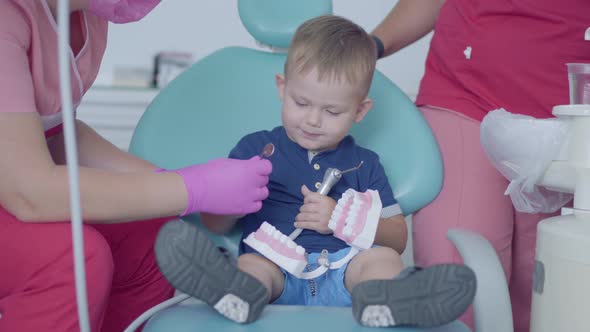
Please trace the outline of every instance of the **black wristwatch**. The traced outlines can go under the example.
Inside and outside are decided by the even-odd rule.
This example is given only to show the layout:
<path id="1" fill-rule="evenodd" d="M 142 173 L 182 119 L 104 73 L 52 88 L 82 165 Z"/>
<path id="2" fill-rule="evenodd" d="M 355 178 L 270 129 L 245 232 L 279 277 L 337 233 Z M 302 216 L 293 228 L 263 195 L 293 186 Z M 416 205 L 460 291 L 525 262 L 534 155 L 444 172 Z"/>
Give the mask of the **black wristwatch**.
<path id="1" fill-rule="evenodd" d="M 377 50 L 377 59 L 379 59 L 383 57 L 384 53 L 384 45 L 382 41 L 376 36 L 375 35 L 371 35 L 371 36 L 375 42 Z"/>

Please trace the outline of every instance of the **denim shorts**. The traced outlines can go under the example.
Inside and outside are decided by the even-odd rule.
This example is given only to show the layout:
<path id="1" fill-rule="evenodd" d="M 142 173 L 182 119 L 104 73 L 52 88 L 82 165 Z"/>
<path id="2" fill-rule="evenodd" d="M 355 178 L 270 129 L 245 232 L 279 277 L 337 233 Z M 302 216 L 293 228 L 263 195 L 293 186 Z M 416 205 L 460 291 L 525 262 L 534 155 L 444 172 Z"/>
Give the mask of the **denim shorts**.
<path id="1" fill-rule="evenodd" d="M 349 261 L 338 269 L 330 269 L 324 274 L 313 279 L 300 279 L 281 269 L 285 277 L 283 293 L 272 303 L 274 304 L 325 306 L 351 306 L 351 296 L 345 285 L 345 274 Z M 347 255 L 351 248 L 349 247 L 327 255 L 330 262 L 335 262 Z M 307 271 L 312 271 L 318 267 L 317 260 L 321 253 L 312 253 L 308 255 L 309 265 Z"/>

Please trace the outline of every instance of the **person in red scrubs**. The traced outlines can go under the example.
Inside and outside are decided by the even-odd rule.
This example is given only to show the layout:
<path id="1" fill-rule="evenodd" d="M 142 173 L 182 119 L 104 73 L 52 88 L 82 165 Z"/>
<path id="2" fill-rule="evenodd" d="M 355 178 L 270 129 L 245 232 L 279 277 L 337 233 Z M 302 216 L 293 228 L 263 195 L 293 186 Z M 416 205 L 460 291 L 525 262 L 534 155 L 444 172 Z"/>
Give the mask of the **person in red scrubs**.
<path id="1" fill-rule="evenodd" d="M 425 266 L 437 263 L 460 262 L 459 254 L 445 237 L 448 229 L 454 227 L 469 229 L 486 237 L 496 250 L 504 269 L 509 284 L 516 332 L 529 331 L 532 279 L 537 222 L 550 216 L 546 214 L 526 214 L 515 211 L 509 197 L 504 195 L 508 182 L 489 162 L 480 144 L 480 123 L 486 114 L 494 109 L 503 108 L 510 112 L 542 118 L 549 118 L 553 105 L 568 104 L 568 80 L 566 63 L 590 62 L 590 42 L 584 40 L 584 32 L 590 25 L 590 1 L 585 0 L 412 0 L 400 0 L 372 33 L 382 42 L 383 57 L 390 55 L 419 39 L 434 29 L 425 69 L 416 102 L 432 129 L 440 147 L 444 165 L 444 179 L 442 191 L 434 201 L 413 216 L 413 242 L 415 264 Z M 470 310 L 462 319 L 473 328 L 473 314 Z"/>
<path id="2" fill-rule="evenodd" d="M 1 0 L 0 5 L 0 292 L 0 331 L 79 331 L 73 265 L 67 168 L 65 158 L 58 74 L 56 7 L 57 0 Z M 223 214 L 256 212 L 268 194 L 266 186 L 272 167 L 267 159 L 236 160 L 223 158 L 177 170 L 157 170 L 157 166 L 118 149 L 81 121 L 76 120 L 76 130 L 80 168 L 80 186 L 84 239 L 90 327 L 94 331 L 121 332 L 136 318 L 149 308 L 171 297 L 175 291 L 158 270 L 153 249 L 158 230 L 170 217 L 202 211 Z M 142 19 L 158 4 L 160 0 L 70 0 L 70 60 L 73 103 L 77 105 L 96 78 L 106 45 L 108 22 L 124 23 Z"/>

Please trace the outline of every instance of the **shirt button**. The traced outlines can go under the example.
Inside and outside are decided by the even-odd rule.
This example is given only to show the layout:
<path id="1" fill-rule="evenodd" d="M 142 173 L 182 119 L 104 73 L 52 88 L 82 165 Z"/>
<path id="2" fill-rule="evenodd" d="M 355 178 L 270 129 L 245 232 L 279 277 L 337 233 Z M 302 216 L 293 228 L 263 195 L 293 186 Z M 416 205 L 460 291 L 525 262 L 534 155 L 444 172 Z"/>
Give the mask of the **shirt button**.
<path id="1" fill-rule="evenodd" d="M 321 183 L 320 182 L 316 182 L 315 184 L 315 188 L 318 189 L 321 187 Z"/>
<path id="2" fill-rule="evenodd" d="M 316 163 L 316 164 L 313 165 L 313 168 L 316 170 L 320 170 L 320 165 Z"/>

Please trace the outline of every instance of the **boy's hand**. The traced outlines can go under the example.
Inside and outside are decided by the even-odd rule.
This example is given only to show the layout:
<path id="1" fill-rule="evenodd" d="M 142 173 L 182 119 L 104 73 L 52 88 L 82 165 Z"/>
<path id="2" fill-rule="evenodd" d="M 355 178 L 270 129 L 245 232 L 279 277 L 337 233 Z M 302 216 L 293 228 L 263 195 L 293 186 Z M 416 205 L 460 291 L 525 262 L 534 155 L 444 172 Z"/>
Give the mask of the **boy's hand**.
<path id="1" fill-rule="evenodd" d="M 305 185 L 302 185 L 301 191 L 304 197 L 304 204 L 301 206 L 299 214 L 295 217 L 295 227 L 297 228 L 314 230 L 322 234 L 331 234 L 332 230 L 327 226 L 330 219 L 332 212 L 336 206 L 337 202 L 328 196 L 325 196 L 315 192 L 310 191 Z"/>

